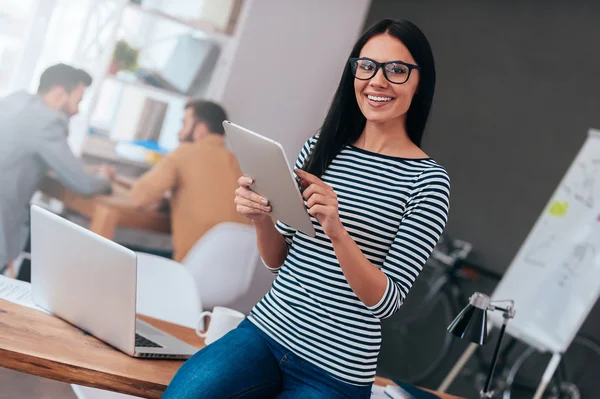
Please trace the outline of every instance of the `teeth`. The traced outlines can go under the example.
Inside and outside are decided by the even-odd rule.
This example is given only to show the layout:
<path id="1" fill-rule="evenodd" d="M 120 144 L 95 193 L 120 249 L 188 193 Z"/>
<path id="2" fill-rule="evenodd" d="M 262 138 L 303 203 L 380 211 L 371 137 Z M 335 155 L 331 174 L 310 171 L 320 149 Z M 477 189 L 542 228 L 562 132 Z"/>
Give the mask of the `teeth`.
<path id="1" fill-rule="evenodd" d="M 392 98 L 388 97 L 380 97 L 376 96 L 368 95 L 368 99 L 373 100 L 371 101 L 383 102 L 387 102 L 392 100 Z"/>

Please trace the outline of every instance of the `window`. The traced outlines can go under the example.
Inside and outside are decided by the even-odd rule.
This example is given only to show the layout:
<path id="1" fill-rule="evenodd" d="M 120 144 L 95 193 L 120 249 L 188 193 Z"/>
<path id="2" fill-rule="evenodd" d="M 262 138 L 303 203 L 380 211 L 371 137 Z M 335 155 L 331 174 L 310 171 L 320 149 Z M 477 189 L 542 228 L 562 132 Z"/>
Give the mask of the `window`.
<path id="1" fill-rule="evenodd" d="M 11 79 L 14 74 L 23 52 L 28 31 L 34 16 L 33 10 L 37 7 L 38 0 L 0 0 L 0 95 L 6 94 L 10 89 Z"/>

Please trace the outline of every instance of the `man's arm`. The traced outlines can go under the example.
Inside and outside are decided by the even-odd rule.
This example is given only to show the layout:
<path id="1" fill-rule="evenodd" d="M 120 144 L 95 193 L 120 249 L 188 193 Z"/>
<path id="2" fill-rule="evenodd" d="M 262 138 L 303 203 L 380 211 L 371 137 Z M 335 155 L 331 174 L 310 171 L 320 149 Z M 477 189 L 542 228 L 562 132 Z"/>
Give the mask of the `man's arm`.
<path id="1" fill-rule="evenodd" d="M 166 192 L 175 188 L 177 183 L 177 169 L 172 157 L 176 156 L 177 149 L 174 153 L 170 154 L 165 157 L 149 171 L 134 183 L 130 193 L 130 199 L 135 206 L 140 207 L 151 205 L 163 199 Z"/>
<path id="2" fill-rule="evenodd" d="M 116 174 L 113 179 L 114 182 L 128 189 L 131 189 L 137 181 L 138 179 L 132 177 Z"/>
<path id="3" fill-rule="evenodd" d="M 73 154 L 67 142 L 66 127 L 62 121 L 57 120 L 45 128 L 41 135 L 42 139 L 40 143 L 35 143 L 37 152 L 40 157 L 50 170 L 55 172 L 60 182 L 73 191 L 88 196 L 99 194 L 109 194 L 112 190 L 111 181 L 107 178 L 86 173 L 84 164 Z"/>

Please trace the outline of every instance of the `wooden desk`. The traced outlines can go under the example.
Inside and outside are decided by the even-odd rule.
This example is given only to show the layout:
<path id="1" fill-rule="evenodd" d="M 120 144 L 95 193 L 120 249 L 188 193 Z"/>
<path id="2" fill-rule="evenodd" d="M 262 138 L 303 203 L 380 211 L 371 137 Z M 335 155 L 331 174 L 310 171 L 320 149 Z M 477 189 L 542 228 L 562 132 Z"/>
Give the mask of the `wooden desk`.
<path id="1" fill-rule="evenodd" d="M 136 359 L 122 353 L 63 321 L 50 315 L 5 301 L 0 300 L 0 366 L 34 375 L 70 383 L 99 388 L 147 398 L 159 398 L 183 361 Z M 147 317 L 139 316 L 155 326 L 199 348 L 204 346 L 203 340 L 191 329 Z M 441 399 L 460 399 L 451 395 L 439 394 Z M 385 384 L 390 381 L 377 378 L 376 383 Z"/>
<path id="2" fill-rule="evenodd" d="M 76 193 L 63 186 L 57 179 L 49 176 L 42 181 L 39 189 L 42 193 L 60 200 L 68 210 L 75 211 L 90 219 L 90 230 L 112 240 L 117 226 L 168 233 L 170 232 L 170 220 L 169 213 L 164 211 L 152 211 L 135 208 L 129 201 L 126 189 L 117 184 L 113 184 L 113 194 L 106 196 L 98 196 L 86 197 Z"/>
<path id="3" fill-rule="evenodd" d="M 94 165 L 107 164 L 115 167 L 119 174 L 138 177 L 150 169 L 152 165 L 146 162 L 135 161 L 121 157 L 117 154 L 116 149 L 117 142 L 101 136 L 95 135 L 88 135 L 86 141 L 82 147 L 81 160 L 88 165 Z"/>

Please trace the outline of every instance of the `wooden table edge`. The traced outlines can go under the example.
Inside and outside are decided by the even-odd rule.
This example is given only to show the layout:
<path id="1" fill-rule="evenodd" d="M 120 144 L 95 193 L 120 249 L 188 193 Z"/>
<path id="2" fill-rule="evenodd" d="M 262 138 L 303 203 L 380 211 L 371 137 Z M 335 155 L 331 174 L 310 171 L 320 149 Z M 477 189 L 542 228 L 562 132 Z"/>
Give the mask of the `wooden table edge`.
<path id="1" fill-rule="evenodd" d="M 26 353 L 16 352 L 6 349 L 0 348 L 0 366 L 17 371 L 70 384 L 74 384 L 106 390 L 107 385 L 111 387 L 110 391 L 152 399 L 161 397 L 167 385 L 156 383 L 150 383 L 146 381 L 109 373 L 105 371 L 92 370 L 82 367 L 44 358 Z M 191 329 L 187 327 L 167 322 L 144 315 L 138 315 L 138 317 L 160 329 L 200 349 L 205 345 L 200 344 L 200 338 L 190 333 Z M 376 375 L 374 385 L 385 386 L 389 384 L 396 385 L 392 380 Z M 464 399 L 450 394 L 437 392 L 426 388 L 420 388 L 427 391 L 440 396 L 444 399 Z M 37 311 L 26 307 L 22 307 L 30 311 Z M 179 363 L 182 360 L 171 360 Z M 141 385 L 145 388 L 140 390 Z M 192 340 L 185 338 L 192 337 Z M 17 304 L 12 305 L 21 306 Z"/>
<path id="2" fill-rule="evenodd" d="M 87 369 L 79 366 L 71 365 L 26 354 L 13 352 L 5 349 L 0 349 L 0 366 L 20 372 L 61 382 L 91 387 L 106 390 L 107 385 L 111 385 L 111 391 L 135 396 L 151 398 L 160 398 L 167 386 L 162 384 L 157 384 L 121 376 L 113 375 L 109 373 Z M 143 391 L 135 387 L 139 386 L 144 386 Z M 23 367 L 23 363 L 27 363 L 28 367 Z"/>

